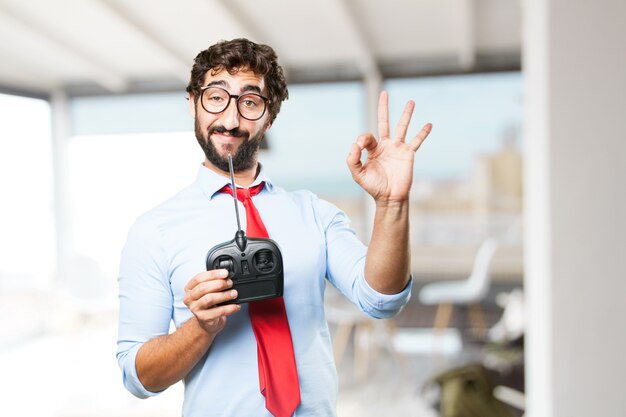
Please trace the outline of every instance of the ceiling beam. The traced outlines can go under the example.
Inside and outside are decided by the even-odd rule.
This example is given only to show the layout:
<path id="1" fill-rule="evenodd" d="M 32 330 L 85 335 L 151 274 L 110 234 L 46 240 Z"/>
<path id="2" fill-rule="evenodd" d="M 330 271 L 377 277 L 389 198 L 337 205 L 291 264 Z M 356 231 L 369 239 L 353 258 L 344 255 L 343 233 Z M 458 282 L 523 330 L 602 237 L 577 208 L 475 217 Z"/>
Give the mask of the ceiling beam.
<path id="1" fill-rule="evenodd" d="M 378 106 L 378 98 L 383 85 L 383 78 L 381 72 L 363 29 L 357 20 L 353 12 L 348 6 L 345 0 L 327 1 L 329 13 L 333 13 L 340 18 L 349 37 L 353 49 L 356 53 L 356 66 L 361 72 L 363 79 L 366 96 L 366 119 L 367 129 L 373 132 L 377 132 Z M 367 217 L 373 217 L 371 206 L 366 206 L 365 209 Z M 367 236 L 371 232 L 371 228 L 366 228 L 364 231 Z"/>
<path id="2" fill-rule="evenodd" d="M 380 69 L 383 76 L 383 81 L 387 79 L 461 75 L 470 74 L 521 71 L 521 57 L 519 49 L 506 52 L 502 51 L 493 54 L 477 53 L 475 64 L 471 69 L 465 71 L 459 70 L 458 54 L 452 54 L 445 56 L 432 56 L 401 60 L 392 60 L 380 62 Z M 359 69 L 353 65 L 320 66 L 312 67 L 307 65 L 298 67 L 290 67 L 288 81 L 289 85 L 301 84 L 363 81 L 363 77 Z M 180 92 L 180 85 L 172 80 L 154 80 L 150 82 L 140 82 L 136 80 L 129 83 L 128 87 L 124 93 L 131 94 L 174 92 Z M 65 89 L 70 97 L 75 97 L 104 95 L 108 93 L 100 87 L 92 85 L 75 85 Z M 0 85 L 0 91 L 9 91 L 8 87 Z"/>
<path id="3" fill-rule="evenodd" d="M 462 70 L 469 70 L 473 68 L 476 62 L 476 30 L 475 26 L 476 18 L 476 9 L 475 0 L 463 0 L 459 2 L 461 17 L 461 24 L 459 28 L 459 48 L 458 52 L 459 56 L 459 65 Z"/>
<path id="4" fill-rule="evenodd" d="M 0 93 L 41 98 L 47 96 L 48 92 L 61 86 L 58 74 L 53 73 L 49 65 L 46 71 L 41 71 L 41 58 L 32 56 L 36 55 L 24 48 L 15 48 L 2 41 L 6 39 L 0 39 L 0 54 L 3 65 L 0 66 Z M 0 10 L 0 25 L 9 35 L 13 32 L 15 28 L 12 21 L 6 19 L 6 15 Z"/>
<path id="5" fill-rule="evenodd" d="M 167 59 L 168 66 L 172 71 L 172 75 L 185 84 L 187 84 L 189 80 L 190 65 L 187 58 L 183 56 L 179 53 L 177 48 L 170 44 L 166 38 L 160 35 L 158 31 L 154 30 L 132 16 L 117 2 L 110 0 L 90 0 L 93 2 L 99 3 L 128 26 L 150 43 Z"/>
<path id="6" fill-rule="evenodd" d="M 60 51 L 64 55 L 70 57 L 73 63 L 84 68 L 87 77 L 100 86 L 111 92 L 121 92 L 125 90 L 127 82 L 124 78 L 108 67 L 105 62 L 99 62 L 93 55 L 88 52 L 83 50 L 65 39 L 61 39 L 57 33 L 46 29 L 41 25 L 36 24 L 20 10 L 7 2 L 2 2 L 0 5 L 0 11 L 3 19 L 9 21 L 27 36 L 33 39 L 40 45 L 47 49 Z"/>
<path id="7" fill-rule="evenodd" d="M 353 12 L 348 6 L 345 0 L 339 0 L 326 2 L 330 13 L 337 15 L 344 22 L 343 27 L 348 34 L 354 50 L 356 53 L 356 64 L 362 73 L 365 79 L 376 79 L 381 80 L 382 76 L 378 64 L 366 37 L 365 32 L 359 24 Z"/>

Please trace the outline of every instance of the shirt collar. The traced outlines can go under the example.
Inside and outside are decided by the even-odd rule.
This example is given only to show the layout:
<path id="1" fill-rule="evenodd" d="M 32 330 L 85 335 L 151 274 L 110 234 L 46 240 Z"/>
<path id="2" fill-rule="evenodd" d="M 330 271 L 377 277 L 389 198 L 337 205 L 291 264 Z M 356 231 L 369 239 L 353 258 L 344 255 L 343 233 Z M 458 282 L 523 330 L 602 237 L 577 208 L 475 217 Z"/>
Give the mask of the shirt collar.
<path id="1" fill-rule="evenodd" d="M 212 199 L 215 194 L 226 185 L 230 183 L 230 179 L 217 173 L 201 164 L 199 168 L 195 183 L 209 199 Z M 273 192 L 274 188 L 273 184 L 262 165 L 259 162 L 259 173 L 250 187 L 258 184 L 262 182 L 266 184 L 265 189 L 269 192 Z"/>

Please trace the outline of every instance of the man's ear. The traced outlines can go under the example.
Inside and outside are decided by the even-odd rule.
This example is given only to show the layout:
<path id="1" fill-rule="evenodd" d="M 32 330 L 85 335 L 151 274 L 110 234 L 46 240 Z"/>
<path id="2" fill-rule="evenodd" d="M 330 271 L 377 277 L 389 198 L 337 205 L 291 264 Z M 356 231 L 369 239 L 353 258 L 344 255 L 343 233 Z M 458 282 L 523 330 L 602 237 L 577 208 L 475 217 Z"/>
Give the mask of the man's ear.
<path id="1" fill-rule="evenodd" d="M 189 102 L 189 107 L 190 113 L 193 119 L 197 118 L 196 117 L 196 105 L 195 96 L 193 92 L 191 92 L 190 91 L 188 100 Z"/>

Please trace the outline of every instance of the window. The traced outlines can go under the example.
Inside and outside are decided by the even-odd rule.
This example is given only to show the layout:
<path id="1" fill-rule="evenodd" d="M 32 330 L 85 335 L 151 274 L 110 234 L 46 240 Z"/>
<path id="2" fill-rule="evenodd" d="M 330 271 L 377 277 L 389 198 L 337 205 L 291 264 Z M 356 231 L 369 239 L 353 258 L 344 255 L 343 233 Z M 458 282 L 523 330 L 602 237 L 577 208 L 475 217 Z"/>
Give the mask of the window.
<path id="1" fill-rule="evenodd" d="M 0 224 L 0 288 L 22 290 L 43 290 L 50 284 L 54 271 L 56 258 L 54 231 L 52 179 L 52 156 L 50 130 L 50 108 L 45 100 L 5 95 L 0 94 L 0 113 L 4 115 L 0 128 L 0 194 L 2 198 Z"/>

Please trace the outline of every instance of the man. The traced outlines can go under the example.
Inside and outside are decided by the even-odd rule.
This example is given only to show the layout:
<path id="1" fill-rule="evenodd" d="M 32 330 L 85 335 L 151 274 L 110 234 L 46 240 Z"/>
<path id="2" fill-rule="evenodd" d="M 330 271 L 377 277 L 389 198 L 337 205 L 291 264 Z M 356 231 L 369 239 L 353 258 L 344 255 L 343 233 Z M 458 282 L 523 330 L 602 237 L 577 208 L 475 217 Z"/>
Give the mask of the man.
<path id="1" fill-rule="evenodd" d="M 325 278 L 370 316 L 381 318 L 396 315 L 409 298 L 411 289 L 408 236 L 408 201 L 412 178 L 414 154 L 432 129 L 428 123 L 413 140 L 404 141 L 415 103 L 408 102 L 392 137 L 389 130 L 387 93 L 380 95 L 378 121 L 379 141 L 370 133 L 357 137 L 346 160 L 354 180 L 376 200 L 373 232 L 369 249 L 358 241 L 343 212 L 307 191 L 289 193 L 272 183 L 257 160 L 259 145 L 288 95 L 285 79 L 272 48 L 240 38 L 215 44 L 196 56 L 188 87 L 190 111 L 194 119 L 196 137 L 206 156 L 195 183 L 139 218 L 129 232 L 120 267 L 120 323 L 117 355 L 126 387 L 138 397 L 152 396 L 182 379 L 185 383 L 184 416 L 334 416 L 337 384 L 330 337 L 323 312 Z M 227 158 L 232 153 L 236 187 L 260 192 L 246 203 L 254 205 L 269 235 L 281 248 L 284 268 L 284 295 L 267 309 L 285 324 L 279 339 L 288 345 L 273 357 L 276 347 L 263 339 L 282 325 L 265 325 L 258 311 L 260 304 L 222 304 L 238 297 L 225 269 L 206 271 L 205 260 L 208 249 L 232 239 L 236 229 Z M 368 154 L 364 164 L 360 159 L 363 150 Z M 171 319 L 177 329 L 169 333 Z M 242 223 L 255 221 L 248 217 Z"/>

